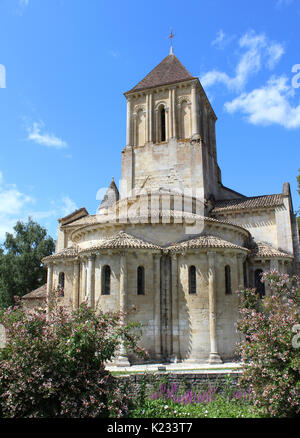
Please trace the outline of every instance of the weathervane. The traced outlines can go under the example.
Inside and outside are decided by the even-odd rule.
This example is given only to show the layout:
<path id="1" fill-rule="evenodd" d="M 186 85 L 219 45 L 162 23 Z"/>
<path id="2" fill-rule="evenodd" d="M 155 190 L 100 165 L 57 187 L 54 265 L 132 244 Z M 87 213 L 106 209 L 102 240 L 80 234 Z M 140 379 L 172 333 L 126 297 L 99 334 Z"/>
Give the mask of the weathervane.
<path id="1" fill-rule="evenodd" d="M 173 47 L 172 45 L 173 41 L 172 41 L 175 35 L 173 32 L 172 28 L 171 28 L 169 37 L 168 37 L 170 40 L 170 54 L 173 54 Z"/>

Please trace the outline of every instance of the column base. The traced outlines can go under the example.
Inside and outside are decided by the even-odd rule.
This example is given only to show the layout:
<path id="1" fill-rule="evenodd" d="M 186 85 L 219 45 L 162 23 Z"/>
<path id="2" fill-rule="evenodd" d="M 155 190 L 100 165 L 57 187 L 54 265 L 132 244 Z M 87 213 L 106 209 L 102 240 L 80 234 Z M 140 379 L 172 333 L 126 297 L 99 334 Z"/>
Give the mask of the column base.
<path id="1" fill-rule="evenodd" d="M 118 357 L 115 363 L 115 366 L 120 367 L 130 367 L 130 363 L 127 357 L 122 355 Z"/>
<path id="2" fill-rule="evenodd" d="M 210 353 L 208 363 L 211 364 L 222 364 L 223 362 L 221 358 L 218 353 Z"/>
<path id="3" fill-rule="evenodd" d="M 200 140 L 200 135 L 198 134 L 193 134 L 191 138 L 191 141 L 193 142 L 196 141 L 194 142 L 199 142 Z"/>

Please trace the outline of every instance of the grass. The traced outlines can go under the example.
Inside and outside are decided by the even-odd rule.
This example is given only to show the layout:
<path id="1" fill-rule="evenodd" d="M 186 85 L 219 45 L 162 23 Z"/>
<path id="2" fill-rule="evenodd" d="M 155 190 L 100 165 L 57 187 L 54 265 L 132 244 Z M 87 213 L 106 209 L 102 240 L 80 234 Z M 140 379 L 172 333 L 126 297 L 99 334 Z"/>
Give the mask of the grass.
<path id="1" fill-rule="evenodd" d="M 132 418 L 258 418 L 266 416 L 260 411 L 254 407 L 251 395 L 249 390 L 245 391 L 234 387 L 230 375 L 226 380 L 222 388 L 223 392 L 219 394 L 216 387 L 210 386 L 205 390 L 186 390 L 183 384 L 182 389 L 175 383 L 169 383 L 166 381 L 160 384 L 157 390 L 146 396 L 145 390 L 146 388 L 145 383 L 141 385 L 141 394 L 129 416 Z"/>
<path id="2" fill-rule="evenodd" d="M 231 400 L 224 396 L 219 395 L 212 402 L 205 404 L 187 404 L 189 405 L 178 404 L 171 401 L 166 401 L 162 399 L 158 400 L 146 400 L 143 405 L 131 411 L 130 416 L 132 418 L 259 418 L 264 416 L 262 413 L 255 409 L 251 402 L 247 402 L 235 400 Z"/>

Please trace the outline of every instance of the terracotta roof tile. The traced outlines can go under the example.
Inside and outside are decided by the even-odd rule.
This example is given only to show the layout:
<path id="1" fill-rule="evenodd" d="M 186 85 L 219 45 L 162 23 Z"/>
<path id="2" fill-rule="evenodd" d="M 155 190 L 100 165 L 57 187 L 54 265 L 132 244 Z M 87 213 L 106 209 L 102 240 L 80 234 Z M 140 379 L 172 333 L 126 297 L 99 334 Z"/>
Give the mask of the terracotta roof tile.
<path id="1" fill-rule="evenodd" d="M 69 258 L 76 257 L 78 254 L 78 248 L 74 246 L 73 246 L 61 250 L 49 256 L 43 258 L 42 261 L 43 262 L 49 260 L 53 260 L 61 258 Z"/>
<path id="2" fill-rule="evenodd" d="M 27 294 L 22 297 L 22 299 L 34 299 L 41 298 L 46 299 L 47 291 L 47 285 L 45 282 L 45 284 Z"/>
<path id="3" fill-rule="evenodd" d="M 136 237 L 126 233 L 123 230 L 112 236 L 105 239 L 101 240 L 95 245 L 80 251 L 80 253 L 88 252 L 89 251 L 99 249 L 114 249 L 116 248 L 120 249 L 124 248 L 125 249 L 131 248 L 142 249 L 160 249 L 160 247 L 156 245 Z"/>
<path id="4" fill-rule="evenodd" d="M 293 258 L 293 256 L 281 250 L 279 250 L 273 247 L 269 244 L 264 242 L 261 242 L 257 241 L 259 242 L 254 242 L 250 247 L 251 252 L 251 256 L 256 258 L 265 257 L 289 258 Z"/>
<path id="5" fill-rule="evenodd" d="M 215 206 L 211 213 L 225 213 L 230 211 L 245 210 L 249 210 L 253 209 L 273 207 L 277 206 L 282 205 L 283 201 L 283 194 L 274 194 L 272 195 L 268 195 L 252 197 L 247 197 L 235 199 L 227 200 L 220 200 L 215 202 Z"/>
<path id="6" fill-rule="evenodd" d="M 225 240 L 221 238 L 210 235 L 202 235 L 181 242 L 177 242 L 169 246 L 168 248 L 171 252 L 186 249 L 209 248 L 220 248 L 237 249 L 246 251 L 249 251 L 245 248 L 232 243 Z"/>
<path id="7" fill-rule="evenodd" d="M 165 58 L 143 79 L 133 88 L 129 91 L 127 93 L 141 90 L 155 87 L 179 82 L 188 80 L 195 79 L 187 70 L 178 59 L 174 54 L 170 54 Z"/>

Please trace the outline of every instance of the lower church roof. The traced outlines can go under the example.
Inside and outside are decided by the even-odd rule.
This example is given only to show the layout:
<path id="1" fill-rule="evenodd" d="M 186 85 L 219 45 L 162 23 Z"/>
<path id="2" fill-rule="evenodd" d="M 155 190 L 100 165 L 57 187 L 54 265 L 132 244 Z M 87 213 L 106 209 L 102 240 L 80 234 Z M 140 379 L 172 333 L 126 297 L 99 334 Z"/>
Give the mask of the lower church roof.
<path id="1" fill-rule="evenodd" d="M 274 195 L 269 195 L 250 197 L 236 198 L 238 199 L 222 200 L 216 201 L 212 213 L 225 213 L 233 211 L 242 210 L 247 210 L 263 208 L 273 207 L 282 205 L 283 201 L 283 194 L 272 194 Z"/>
<path id="2" fill-rule="evenodd" d="M 249 251 L 245 248 L 227 241 L 221 238 L 210 235 L 202 235 L 181 242 L 177 242 L 173 244 L 168 247 L 172 252 L 179 250 L 189 249 L 206 248 L 221 248 L 236 249 L 240 250 Z"/>
<path id="3" fill-rule="evenodd" d="M 112 236 L 100 241 L 97 244 L 85 249 L 81 250 L 80 253 L 98 249 L 122 249 L 122 248 L 126 249 L 130 248 L 143 249 L 155 249 L 159 250 L 161 248 L 154 244 L 141 239 L 129 234 L 125 233 L 124 231 L 120 231 Z"/>
<path id="4" fill-rule="evenodd" d="M 273 247 L 269 244 L 264 242 L 259 242 L 259 241 L 253 243 L 250 248 L 251 250 L 251 256 L 257 258 L 264 257 L 285 258 L 293 258 L 293 255 L 287 253 L 281 250 L 279 250 Z"/>

